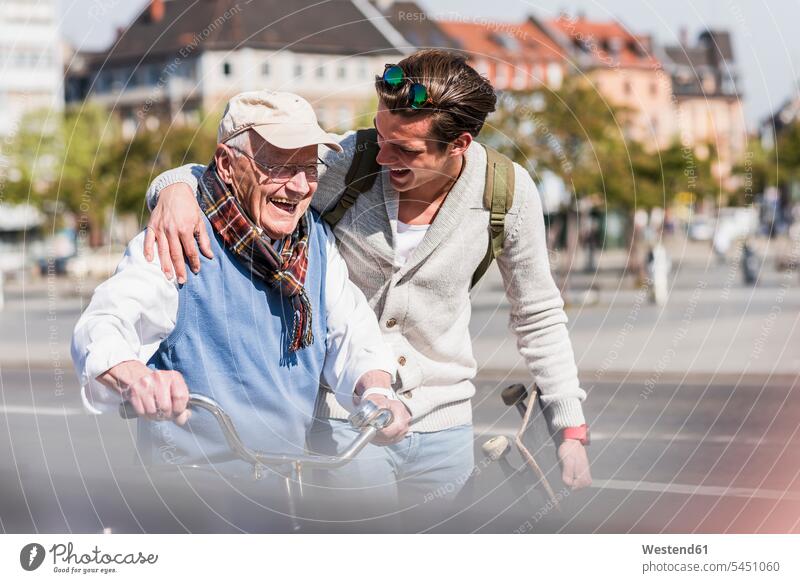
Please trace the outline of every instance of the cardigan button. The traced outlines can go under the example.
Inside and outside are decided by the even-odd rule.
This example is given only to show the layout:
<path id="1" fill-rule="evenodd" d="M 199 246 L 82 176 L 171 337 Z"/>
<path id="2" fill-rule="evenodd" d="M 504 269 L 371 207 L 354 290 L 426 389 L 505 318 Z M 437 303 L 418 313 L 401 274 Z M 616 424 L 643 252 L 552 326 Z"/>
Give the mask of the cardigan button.
<path id="1" fill-rule="evenodd" d="M 387 320 L 386 325 L 387 328 L 391 328 L 395 326 L 397 324 L 397 320 L 395 318 L 391 318 Z"/>
<path id="2" fill-rule="evenodd" d="M 398 363 L 402 366 L 404 366 L 406 363 L 406 357 L 402 356 L 401 355 L 398 359 Z"/>

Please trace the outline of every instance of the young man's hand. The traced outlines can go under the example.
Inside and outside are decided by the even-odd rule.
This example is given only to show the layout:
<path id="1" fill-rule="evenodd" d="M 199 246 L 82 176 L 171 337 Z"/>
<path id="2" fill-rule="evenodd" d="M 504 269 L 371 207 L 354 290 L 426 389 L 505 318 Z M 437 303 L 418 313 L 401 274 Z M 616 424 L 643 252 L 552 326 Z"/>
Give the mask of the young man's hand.
<path id="1" fill-rule="evenodd" d="M 584 445 L 580 441 L 573 439 L 566 439 L 558 446 L 558 456 L 562 469 L 562 479 L 565 484 L 575 490 L 587 487 L 592 483 L 590 472 L 588 459 Z"/>
<path id="2" fill-rule="evenodd" d="M 198 249 L 209 259 L 213 258 L 209 238 L 203 219 L 203 214 L 196 199 L 195 194 L 186 183 L 177 183 L 160 190 L 158 202 L 150 217 L 144 242 L 144 256 L 149 261 L 153 261 L 153 244 L 157 242 L 157 251 L 162 269 L 167 277 L 171 278 L 174 273 L 181 284 L 186 282 L 185 254 L 193 273 L 199 272 L 200 264 Z"/>
<path id="3" fill-rule="evenodd" d="M 139 361 L 125 361 L 111 368 L 97 378 L 101 383 L 120 392 L 123 397 L 130 402 L 138 415 L 143 418 L 156 421 L 171 420 L 182 426 L 189 420 L 191 413 L 187 408 L 189 392 L 182 375 L 176 371 L 152 370 Z"/>

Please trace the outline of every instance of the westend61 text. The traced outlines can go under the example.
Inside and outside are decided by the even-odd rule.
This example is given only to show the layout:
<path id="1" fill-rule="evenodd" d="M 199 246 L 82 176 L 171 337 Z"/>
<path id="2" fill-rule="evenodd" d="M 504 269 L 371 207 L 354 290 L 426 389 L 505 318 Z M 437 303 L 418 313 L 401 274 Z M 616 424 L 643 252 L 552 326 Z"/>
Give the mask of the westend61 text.
<path id="1" fill-rule="evenodd" d="M 703 545 L 695 544 L 696 545 L 680 546 L 676 546 L 668 545 L 664 546 L 646 545 L 642 545 L 643 554 L 668 554 L 672 555 L 693 554 L 708 554 L 708 550 L 707 545 Z"/>

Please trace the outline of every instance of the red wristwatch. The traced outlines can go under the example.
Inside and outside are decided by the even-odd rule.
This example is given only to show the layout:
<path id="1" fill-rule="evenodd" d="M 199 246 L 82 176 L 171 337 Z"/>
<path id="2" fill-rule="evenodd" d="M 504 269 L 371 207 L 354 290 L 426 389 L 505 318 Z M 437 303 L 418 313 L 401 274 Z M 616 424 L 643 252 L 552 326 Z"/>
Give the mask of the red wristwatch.
<path id="1" fill-rule="evenodd" d="M 562 430 L 561 440 L 572 439 L 580 441 L 582 445 L 590 445 L 590 439 L 589 430 L 587 424 L 584 424 L 576 427 L 567 427 Z"/>

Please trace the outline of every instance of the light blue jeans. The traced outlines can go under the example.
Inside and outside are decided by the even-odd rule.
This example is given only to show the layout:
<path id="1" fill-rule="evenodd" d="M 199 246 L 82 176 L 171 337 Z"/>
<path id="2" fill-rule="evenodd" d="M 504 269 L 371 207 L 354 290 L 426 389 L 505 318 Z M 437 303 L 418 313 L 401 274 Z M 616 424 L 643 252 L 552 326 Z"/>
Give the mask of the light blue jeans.
<path id="1" fill-rule="evenodd" d="M 386 526 L 401 520 L 405 526 L 416 530 L 433 526 L 452 512 L 454 501 L 465 485 L 474 468 L 473 427 L 469 424 L 434 432 L 411 432 L 399 443 L 387 446 L 369 444 L 348 464 L 339 469 L 316 473 L 313 478 L 314 486 L 321 488 L 323 500 L 328 502 L 320 507 L 320 512 L 331 520 L 370 520 L 382 518 Z M 357 431 L 347 421 L 334 419 L 315 420 L 307 439 L 309 451 L 317 454 L 334 455 L 341 453 L 357 435 Z"/>

